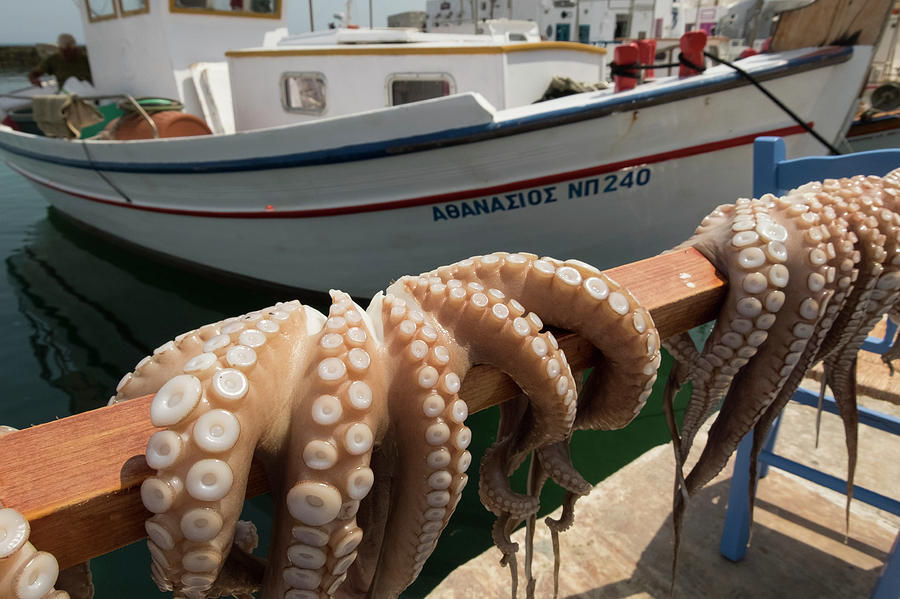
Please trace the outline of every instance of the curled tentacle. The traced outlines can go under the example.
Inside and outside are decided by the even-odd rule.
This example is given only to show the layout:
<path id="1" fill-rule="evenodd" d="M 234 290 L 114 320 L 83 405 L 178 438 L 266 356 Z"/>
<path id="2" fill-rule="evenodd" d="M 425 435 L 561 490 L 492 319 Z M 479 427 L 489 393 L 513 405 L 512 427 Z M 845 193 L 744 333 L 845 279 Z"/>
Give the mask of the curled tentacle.
<path id="1" fill-rule="evenodd" d="M 337 355 L 313 361 L 310 338 L 320 342 L 324 317 L 293 302 L 206 327 L 177 340 L 144 367 L 173 366 L 181 370 L 158 389 L 151 407 L 151 421 L 164 429 L 152 436 L 147 449 L 148 463 L 158 472 L 141 486 L 144 505 L 156 515 L 147 521 L 153 576 L 161 589 L 177 590 L 187 597 L 204 597 L 212 587 L 228 555 L 242 504 L 250 463 L 255 451 L 267 466 L 289 472 L 302 481 L 302 470 L 330 464 L 338 450 L 328 442 L 310 438 L 318 434 L 328 440 L 344 431 L 333 431 L 332 414 L 338 409 L 334 398 L 324 393 L 292 408 L 290 402 L 303 376 L 332 391 L 341 386 Z M 334 525 L 331 510 L 342 508 L 336 485 L 345 486 L 343 481 L 292 484 L 289 474 L 287 488 L 279 485 L 281 477 L 271 477 L 276 498 L 276 514 L 283 517 L 286 510 L 298 521 L 292 542 L 277 530 L 271 556 L 286 555 L 291 567 L 266 575 L 265 589 L 310 585 L 323 565 L 311 567 L 321 553 L 319 539 L 331 536 L 311 527 Z M 305 430 L 290 438 L 292 443 L 301 445 L 302 460 L 288 460 L 284 440 L 292 432 L 291 411 L 304 410 Z M 322 503 L 317 510 L 302 502 L 312 491 Z M 279 360 L 288 355 L 296 362 L 286 370 Z M 181 355 L 183 346 L 194 351 L 194 356 Z M 129 391 L 140 379 L 136 376 L 125 389 Z"/>
<path id="2" fill-rule="evenodd" d="M 652 389 L 660 359 L 659 339 L 649 314 L 628 291 L 592 267 L 577 261 L 562 262 L 551 258 L 538 258 L 532 255 L 498 253 L 469 259 L 437 270 L 414 281 L 418 290 L 432 286 L 476 289 L 492 302 L 510 296 L 516 299 L 508 305 L 517 315 L 513 322 L 513 328 L 523 335 L 533 327 L 538 331 L 545 323 L 578 332 L 598 348 L 608 359 L 593 371 L 579 397 L 575 429 L 618 429 L 630 422 L 643 406 Z M 536 425 L 498 438 L 483 460 L 480 491 L 487 507 L 502 517 L 526 517 L 535 511 L 539 487 L 533 491 L 528 511 L 518 510 L 516 505 L 495 503 L 491 494 L 509 494 L 507 482 L 498 479 L 508 477 L 530 451 L 549 445 L 560 438 L 559 429 L 548 433 L 542 405 L 532 399 L 531 409 Z M 548 449 L 546 455 L 549 475 L 566 488 L 575 488 L 577 494 L 587 493 L 589 488 L 567 459 L 555 459 Z M 561 354 L 546 362 L 547 374 L 553 376 L 569 371 L 565 357 Z M 548 333 L 547 342 L 530 347 L 538 356 L 557 349 L 555 339 Z M 565 390 L 567 407 L 574 396 L 574 384 L 568 384 Z M 524 317 L 525 310 L 533 310 L 532 316 Z M 529 397 L 534 394 L 523 388 Z"/>

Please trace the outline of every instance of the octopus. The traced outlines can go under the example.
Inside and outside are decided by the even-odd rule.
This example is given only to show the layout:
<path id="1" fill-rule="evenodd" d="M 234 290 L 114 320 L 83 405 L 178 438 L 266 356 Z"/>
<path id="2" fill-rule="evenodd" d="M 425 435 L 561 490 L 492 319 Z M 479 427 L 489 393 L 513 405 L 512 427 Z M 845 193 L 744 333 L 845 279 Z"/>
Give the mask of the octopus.
<path id="1" fill-rule="evenodd" d="M 327 316 L 294 300 L 204 326 L 164 343 L 121 379 L 111 404 L 153 393 L 149 419 L 158 429 L 147 444 L 146 461 L 155 472 L 142 485 L 152 577 L 160 589 L 188 599 L 223 596 L 298 599 L 329 597 L 397 597 L 419 574 L 458 503 L 469 476 L 471 431 L 465 424 L 469 412 L 485 406 L 459 398 L 464 379 L 474 366 L 487 363 L 508 374 L 521 390 L 520 396 L 501 405 L 498 431 L 478 470 L 478 493 L 483 505 L 497 517 L 492 536 L 511 572 L 513 598 L 518 582 L 510 533 L 524 521 L 533 534 L 541 487 L 550 479 L 567 491 L 560 520 L 549 520 L 558 569 L 558 534 L 572 525 L 575 502 L 592 488 L 571 464 L 568 443 L 574 431 L 624 428 L 640 411 L 651 392 L 660 362 L 660 340 L 649 313 L 629 291 L 586 263 L 520 253 L 496 253 L 467 259 L 423 274 L 400 278 L 363 308 L 343 292 L 333 290 Z M 871 328 L 883 315 L 900 316 L 900 169 L 884 177 L 860 177 L 809 183 L 779 198 L 771 194 L 717 207 L 680 248 L 695 247 L 728 279 L 728 290 L 714 329 L 700 351 L 685 332 L 662 342 L 676 360 L 664 398 L 675 454 L 673 585 L 681 526 L 688 500 L 722 469 L 742 438 L 753 429 L 752 481 L 756 474 L 756 460 L 769 429 L 810 368 L 821 361 L 844 423 L 848 453 L 848 520 L 856 458 L 855 356 Z M 53 588 L 58 570 L 52 557 L 28 544 L 28 523 L 14 510 L 0 508 L 0 591 L 17 599 L 70 596 Z M 274 528 L 267 561 L 251 555 L 259 542 L 254 525 L 238 520 L 253 460 L 263 466 L 275 499 Z M 573 371 L 549 327 L 571 330 L 593 344 L 603 357 L 588 375 Z M 697 462 L 687 473 L 683 465 L 701 425 L 722 403 Z M 689 380 L 694 387 L 681 423 L 675 422 L 673 393 Z M 511 489 L 510 475 L 529 459 L 529 482 L 524 494 Z M 525 537 L 527 594 L 533 596 L 531 533 Z M 888 365 L 899 350 L 886 353 Z"/>
<path id="2" fill-rule="evenodd" d="M 673 518 L 676 534 L 675 570 L 680 529 L 687 500 L 723 468 L 742 438 L 753 429 L 751 480 L 756 481 L 757 459 L 771 425 L 811 367 L 821 362 L 844 424 L 848 454 L 847 523 L 855 468 L 858 422 L 855 385 L 856 356 L 870 329 L 886 314 L 896 311 L 900 281 L 900 169 L 882 178 L 870 176 L 808 183 L 779 198 L 771 194 L 717 207 L 681 247 L 695 247 L 729 280 L 727 295 L 712 332 L 700 352 L 685 333 L 664 340 L 664 345 L 677 361 L 666 396 L 677 466 Z M 694 467 L 686 474 L 681 467 L 701 423 L 722 404 L 710 430 L 708 441 Z M 694 387 L 679 430 L 670 409 L 673 391 L 689 380 Z M 751 506 L 756 491 L 751 484 Z"/>
<path id="3" fill-rule="evenodd" d="M 152 577 L 160 589 L 188 599 L 229 595 L 245 599 L 258 589 L 265 598 L 395 597 L 417 577 L 453 512 L 469 477 L 471 431 L 464 423 L 472 407 L 458 396 L 464 379 L 474 365 L 490 364 L 509 375 L 522 391 L 521 397 L 504 405 L 497 437 L 479 467 L 479 497 L 498 518 L 493 535 L 506 556 L 517 549 L 508 541 L 511 527 L 537 513 L 539 485 L 551 478 L 576 497 L 590 490 L 571 465 L 566 443 L 574 428 L 624 427 L 640 410 L 650 393 L 660 360 L 659 338 L 650 315 L 629 292 L 587 264 L 520 253 L 496 253 L 464 260 L 421 275 L 401 277 L 362 309 L 347 294 L 333 290 L 327 316 L 294 300 L 198 328 L 162 345 L 121 379 L 111 403 L 154 393 L 149 417 L 156 428 L 146 447 L 146 462 L 156 472 L 141 485 L 142 502 L 152 515 L 146 522 Z M 275 501 L 272 540 L 265 563 L 251 554 L 257 543 L 254 526 L 238 520 L 253 460 L 265 469 Z M 581 386 L 548 326 L 572 330 L 591 342 L 605 357 Z M 531 454 L 536 484 L 524 494 L 513 491 L 508 477 Z"/>

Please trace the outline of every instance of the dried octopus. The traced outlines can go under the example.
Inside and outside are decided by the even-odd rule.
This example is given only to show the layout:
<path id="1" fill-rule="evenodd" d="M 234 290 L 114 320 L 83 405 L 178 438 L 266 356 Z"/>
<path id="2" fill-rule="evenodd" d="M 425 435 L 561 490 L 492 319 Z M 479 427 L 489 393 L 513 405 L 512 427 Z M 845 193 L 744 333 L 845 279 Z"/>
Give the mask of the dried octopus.
<path id="1" fill-rule="evenodd" d="M 464 424 L 470 408 L 458 395 L 464 375 L 476 364 L 492 364 L 510 375 L 524 394 L 502 406 L 497 440 L 480 464 L 479 494 L 486 507 L 498 516 L 493 538 L 512 567 L 510 531 L 524 519 L 533 527 L 541 485 L 550 478 L 568 491 L 562 520 L 549 522 L 555 534 L 571 524 L 574 501 L 591 489 L 569 462 L 567 442 L 574 429 L 617 429 L 629 423 L 647 400 L 659 365 L 659 339 L 649 314 L 630 293 L 585 263 L 501 252 L 469 259 L 419 276 L 401 278 L 363 310 L 345 294 L 334 291 L 328 316 L 293 301 L 212 324 L 165 343 L 122 379 L 112 403 L 154 392 L 150 420 L 161 429 L 147 444 L 147 462 L 158 472 L 142 486 L 142 500 L 154 515 L 146 523 L 155 582 L 180 597 L 250 596 L 259 588 L 265 597 L 395 597 L 416 578 L 452 513 L 468 478 L 470 430 Z M 884 313 L 896 312 L 900 275 L 900 174 L 810 183 L 779 199 L 771 195 L 717 207 L 683 246 L 695 247 L 729 278 L 728 294 L 712 334 L 699 353 L 685 333 L 664 341 L 677 362 L 668 394 L 690 379 L 694 389 L 679 431 L 669 408 L 678 467 L 674 515 L 677 535 L 687 499 L 720 471 L 742 437 L 754 427 L 754 457 L 773 421 L 810 367 L 821 360 L 847 430 L 849 490 L 855 463 L 855 355 L 870 328 Z M 250 555 L 257 542 L 253 526 L 238 520 L 252 458 L 265 465 L 276 501 L 273 538 L 268 564 Z M 580 333 L 606 357 L 581 387 L 545 323 Z M 725 398 L 698 462 L 686 476 L 681 467 L 700 425 Z M 24 548 L 22 521 L 1 509 L 12 535 L 0 547 L 9 556 Z M 532 453 L 528 493 L 513 492 L 508 476 Z M 53 589 L 20 597 L 66 597 Z"/>
<path id="2" fill-rule="evenodd" d="M 790 399 L 806 372 L 820 361 L 844 423 L 848 453 L 848 517 L 856 459 L 857 421 L 855 386 L 856 355 L 872 326 L 897 304 L 900 277 L 900 169 L 882 177 L 862 177 L 809 183 L 779 198 L 770 194 L 758 199 L 740 199 L 736 204 L 719 206 L 681 247 L 692 246 L 706 256 L 729 280 L 728 295 L 712 333 L 699 353 L 685 333 L 663 341 L 678 363 L 668 395 L 688 379 L 693 383 L 693 391 L 679 430 L 672 429 L 678 469 L 674 505 L 676 548 L 686 500 L 720 472 L 744 435 L 754 430 L 750 480 L 755 480 L 757 455 L 775 418 Z M 701 423 L 718 407 L 722 403 L 698 462 L 686 476 L 680 469 Z"/>
<path id="3" fill-rule="evenodd" d="M 523 399 L 507 410 L 496 440 L 481 464 L 479 490 L 483 503 L 500 518 L 495 537 L 511 553 L 506 523 L 531 517 L 538 509 L 538 496 L 513 492 L 508 475 L 532 451 L 539 450 L 543 473 L 578 495 L 587 491 L 558 444 L 566 440 L 574 425 L 589 427 L 624 426 L 640 409 L 650 392 L 659 362 L 659 340 L 650 316 L 630 293 L 586 264 L 527 255 L 498 253 L 465 260 L 417 277 L 402 277 L 362 310 L 345 294 L 334 291 L 328 316 L 293 301 L 209 325 L 165 343 L 121 380 L 113 403 L 154 392 L 150 418 L 161 430 L 151 437 L 146 452 L 148 464 L 158 472 L 142 485 L 143 504 L 154 514 L 146 523 L 153 578 L 162 590 L 174 590 L 177 597 L 248 596 L 258 587 L 266 598 L 395 597 L 416 578 L 454 509 L 467 480 L 471 432 L 464 424 L 470 408 L 458 395 L 462 381 L 473 364 L 491 364 L 510 375 L 523 391 Z M 273 539 L 266 565 L 246 554 L 255 544 L 252 528 L 238 522 L 252 458 L 265 465 L 275 499 Z M 576 402 L 576 380 L 552 333 L 543 332 L 544 323 L 578 332 L 605 355 Z"/>

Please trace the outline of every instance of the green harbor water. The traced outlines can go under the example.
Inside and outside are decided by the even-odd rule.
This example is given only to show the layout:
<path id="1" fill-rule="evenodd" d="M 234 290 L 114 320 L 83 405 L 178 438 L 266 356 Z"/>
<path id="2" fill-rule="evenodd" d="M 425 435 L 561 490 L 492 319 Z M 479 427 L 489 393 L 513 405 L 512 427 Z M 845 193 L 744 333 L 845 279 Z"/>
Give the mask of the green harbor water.
<path id="1" fill-rule="evenodd" d="M 120 377 L 160 344 L 182 332 L 210 322 L 296 297 L 321 310 L 327 309 L 322 296 L 276 293 L 161 264 L 83 231 L 51 207 L 28 182 L 0 162 L 0 255 L 5 276 L 0 277 L 0 320 L 6 323 L 5 341 L 0 344 L 0 378 L 6 386 L 0 402 L 0 423 L 23 428 L 106 405 Z M 404 593 L 403 598 L 423 597 L 455 567 L 491 546 L 490 529 L 493 518 L 481 505 L 476 492 L 477 464 L 484 449 L 492 443 L 497 421 L 497 408 L 472 415 L 466 423 L 473 429 L 471 480 L 464 496 L 418 581 Z M 638 418 L 623 431 L 576 433 L 573 442 L 573 461 L 594 484 L 653 447 L 669 440 L 661 408 L 658 382 L 656 391 Z M 149 577 L 149 555 L 143 541 L 91 561 L 97 599 L 111 599 L 128 595 L 130 599 L 162 597 Z M 265 496 L 249 501 L 244 517 L 254 520 L 260 528 L 263 555 L 271 522 L 271 497 Z M 0 72 L 0 94 L 28 84 L 24 74 Z M 561 496 L 557 489 L 547 489 L 542 499 L 544 513 L 558 506 Z M 520 472 L 513 485 L 521 489 L 525 479 Z M 665 361 L 659 379 L 666 379 L 667 365 Z"/>

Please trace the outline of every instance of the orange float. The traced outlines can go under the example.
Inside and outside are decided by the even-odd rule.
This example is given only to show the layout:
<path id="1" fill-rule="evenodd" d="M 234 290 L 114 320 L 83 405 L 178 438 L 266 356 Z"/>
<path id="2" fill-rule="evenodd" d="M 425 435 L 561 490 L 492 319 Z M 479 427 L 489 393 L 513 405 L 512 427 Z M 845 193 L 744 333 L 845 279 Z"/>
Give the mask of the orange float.
<path id="1" fill-rule="evenodd" d="M 204 120 L 194 115 L 180 111 L 170 111 L 153 112 L 150 116 L 156 126 L 160 138 L 182 137 L 213 134 Z M 106 129 L 112 138 L 118 140 L 129 140 L 150 139 L 154 138 L 153 130 L 143 116 L 137 113 L 129 113 L 110 122 Z"/>

